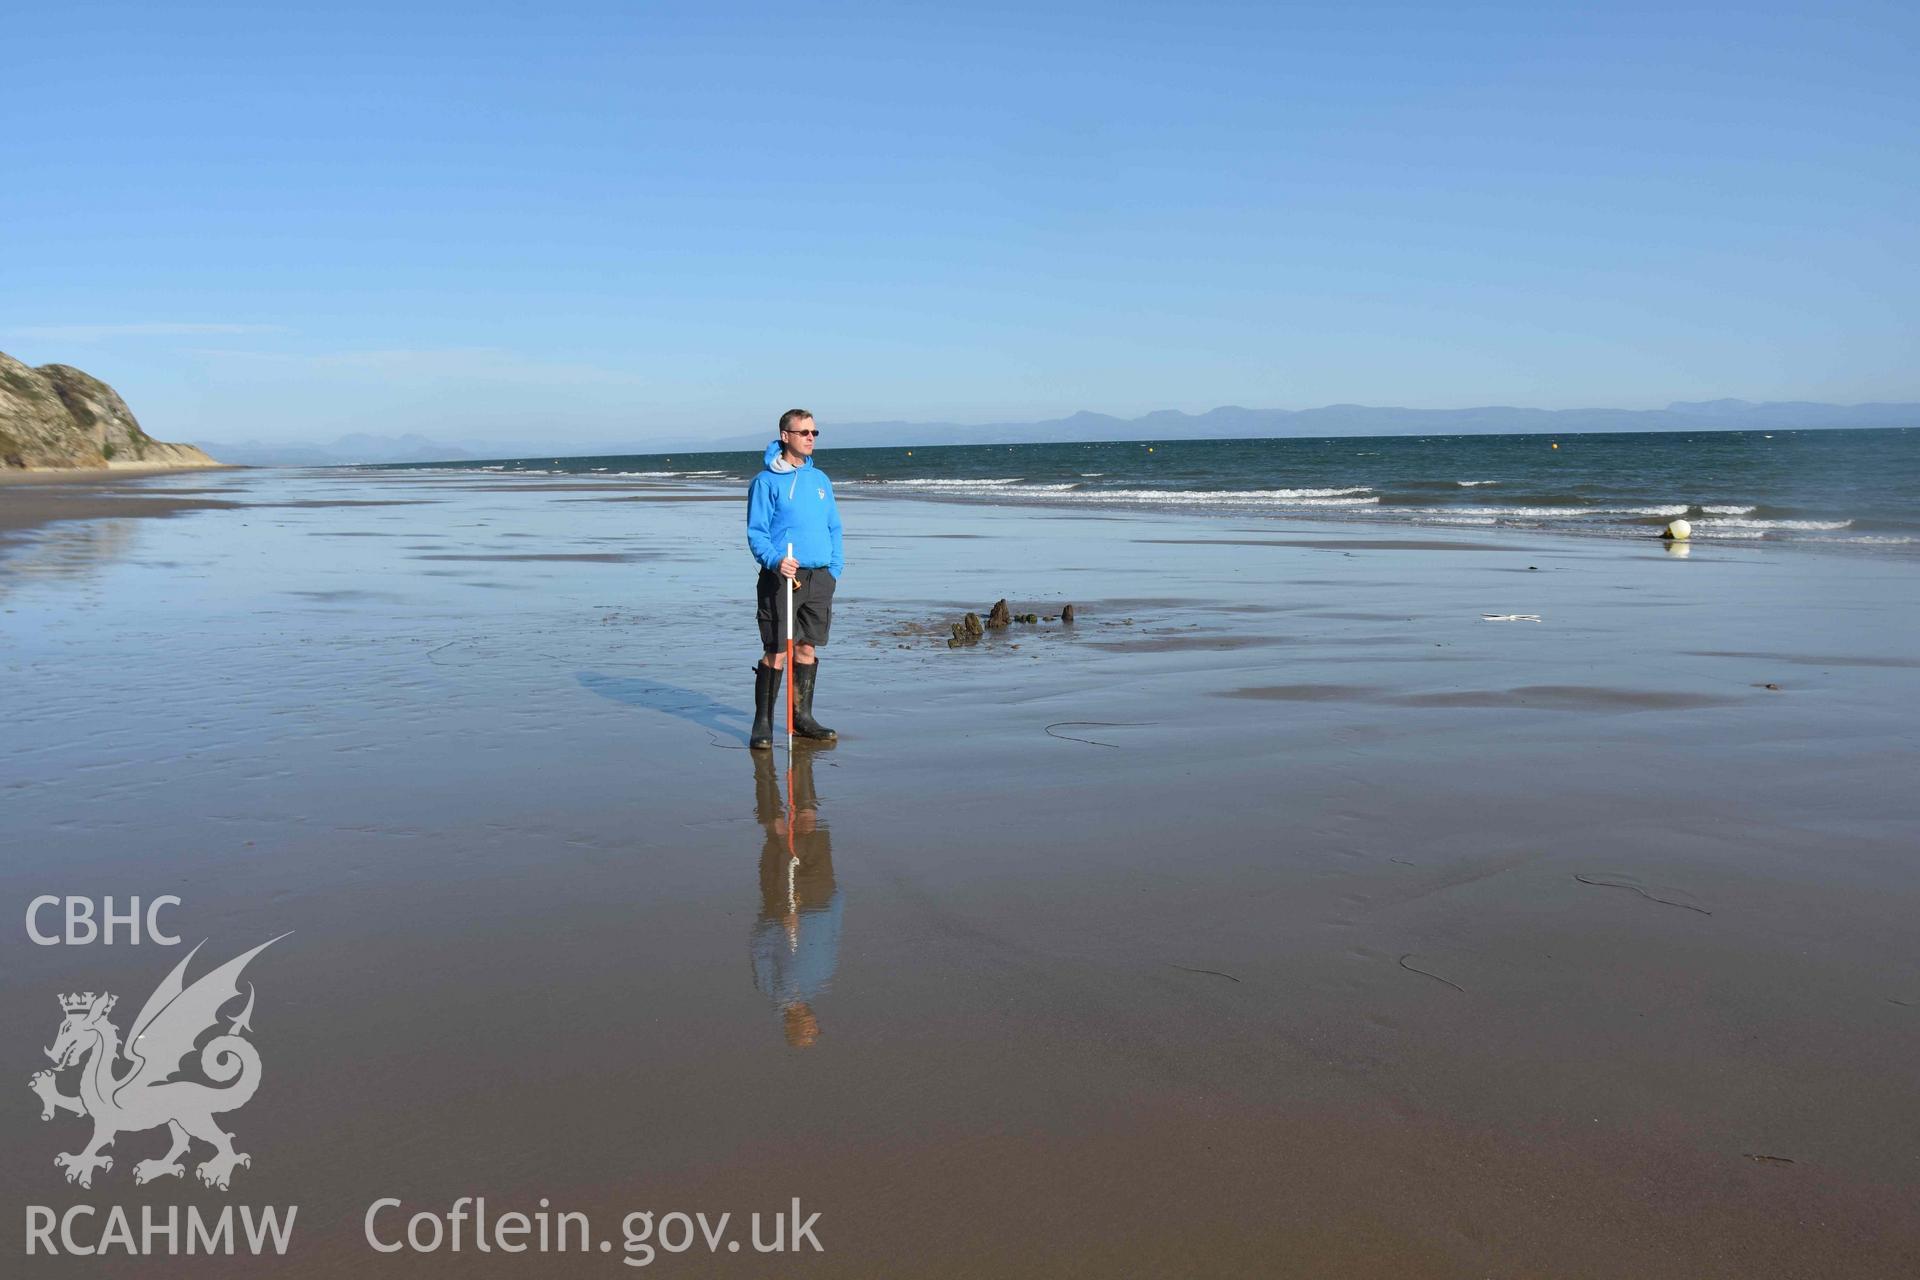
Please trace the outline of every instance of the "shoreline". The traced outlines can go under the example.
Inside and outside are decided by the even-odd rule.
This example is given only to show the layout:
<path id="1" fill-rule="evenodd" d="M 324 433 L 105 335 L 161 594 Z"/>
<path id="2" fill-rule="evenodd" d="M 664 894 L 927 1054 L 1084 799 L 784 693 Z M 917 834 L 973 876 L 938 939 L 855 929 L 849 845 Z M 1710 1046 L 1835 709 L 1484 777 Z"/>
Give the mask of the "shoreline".
<path id="1" fill-rule="evenodd" d="M 185 472 L 247 470 L 242 464 L 214 463 L 143 463 L 109 464 L 98 468 L 0 468 L 0 485 L 78 482 L 123 478 L 141 478 Z"/>
<path id="2" fill-rule="evenodd" d="M 967 505 L 990 503 L 1081 513 L 1173 510 L 1252 521 L 1295 520 L 1373 528 L 1540 530 L 1603 538 L 1656 536 L 1674 519 L 1687 519 L 1696 542 L 1790 544 L 1882 554 L 1920 556 L 1920 432 L 1882 430 L 1835 433 L 1730 432 L 1719 438 L 1612 436 L 1550 442 L 1528 437 L 1168 441 L 1157 447 L 1139 442 L 828 450 L 821 463 L 841 494 L 901 496 Z M 732 451 L 403 464 L 406 471 L 520 476 L 662 479 L 744 485 L 757 468 L 754 456 Z"/>
<path id="3" fill-rule="evenodd" d="M 1064 500 L 1044 492 L 1024 493 L 1015 485 L 963 495 L 887 481 L 836 479 L 840 501 L 875 499 L 946 505 L 963 509 L 1002 508 L 1057 513 L 1080 519 L 1105 519 L 1138 516 L 1190 516 L 1212 522 L 1227 520 L 1307 523 L 1316 527 L 1408 531 L 1424 536 L 1549 536 L 1620 545 L 1665 541 L 1660 535 L 1668 519 L 1687 518 L 1694 522 L 1693 535 L 1680 546 L 1792 548 L 1818 552 L 1898 558 L 1920 558 L 1920 539 L 1903 535 L 1826 538 L 1803 537 L 1767 538 L 1757 531 L 1716 534 L 1679 502 L 1655 523 L 1641 524 L 1646 534 L 1628 533 L 1618 526 L 1537 525 L 1524 522 L 1410 517 L 1392 508 L 1357 505 L 1255 509 L 1188 501 Z M 455 475 L 519 484 L 582 482 L 685 487 L 707 495 L 733 495 L 750 477 L 721 479 L 650 472 L 491 469 L 486 464 L 374 464 L 341 468 L 365 474 Z M 822 464 L 833 475 L 832 458 Z"/>

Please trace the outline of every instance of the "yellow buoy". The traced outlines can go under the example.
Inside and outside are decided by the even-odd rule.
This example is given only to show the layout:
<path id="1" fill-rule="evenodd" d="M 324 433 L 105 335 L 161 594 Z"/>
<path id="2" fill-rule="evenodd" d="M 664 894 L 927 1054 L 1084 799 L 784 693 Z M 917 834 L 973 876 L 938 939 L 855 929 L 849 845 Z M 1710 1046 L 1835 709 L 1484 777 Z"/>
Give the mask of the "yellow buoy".
<path id="1" fill-rule="evenodd" d="M 1551 449 L 1557 450 L 1559 446 L 1558 446 L 1557 442 L 1551 444 Z"/>

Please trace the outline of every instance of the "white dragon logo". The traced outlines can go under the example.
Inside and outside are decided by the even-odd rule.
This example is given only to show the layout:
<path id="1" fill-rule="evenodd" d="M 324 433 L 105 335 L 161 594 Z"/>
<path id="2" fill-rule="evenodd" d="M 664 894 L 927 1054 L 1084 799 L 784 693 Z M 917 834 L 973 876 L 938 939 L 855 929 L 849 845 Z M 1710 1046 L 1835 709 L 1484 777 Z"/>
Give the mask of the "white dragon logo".
<path id="1" fill-rule="evenodd" d="M 195 1169 L 201 1182 L 226 1191 L 236 1165 L 251 1165 L 251 1156 L 233 1149 L 232 1138 L 212 1117 L 239 1109 L 252 1098 L 260 1082 L 261 1064 L 257 1049 L 240 1034 L 249 1030 L 255 996 L 249 982 L 246 1007 L 198 1051 L 200 1070 L 219 1087 L 174 1077 L 205 1032 L 218 1029 L 220 1008 L 239 995 L 238 978 L 248 962 L 279 938 L 273 938 L 204 975 L 187 988 L 182 980 L 198 944 L 157 987 L 132 1025 L 124 1047 L 115 1026 L 106 1020 L 118 997 L 90 992 L 59 997 L 64 1018 L 53 1046 L 45 1051 L 56 1067 L 34 1074 L 29 1086 L 41 1099 L 43 1121 L 62 1110 L 94 1118 L 94 1136 L 82 1152 L 58 1154 L 54 1161 L 68 1181 L 89 1188 L 95 1169 L 111 1171 L 113 1160 L 102 1153 L 120 1133 L 168 1126 L 173 1145 L 163 1158 L 138 1161 L 133 1171 L 136 1184 L 185 1173 L 181 1158 L 196 1138 L 213 1146 L 214 1155 Z M 55 1073 L 83 1063 L 77 1096 L 58 1093 Z M 124 1060 L 133 1065 L 117 1076 L 114 1066 Z"/>

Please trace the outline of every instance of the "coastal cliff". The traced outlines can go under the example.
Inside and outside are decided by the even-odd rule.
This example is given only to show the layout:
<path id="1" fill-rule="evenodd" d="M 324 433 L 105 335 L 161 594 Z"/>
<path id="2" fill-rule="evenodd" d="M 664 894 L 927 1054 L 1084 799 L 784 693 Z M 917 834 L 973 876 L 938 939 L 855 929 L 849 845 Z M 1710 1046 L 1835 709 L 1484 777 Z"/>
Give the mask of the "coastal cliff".
<path id="1" fill-rule="evenodd" d="M 32 368 L 0 351 L 0 470 L 216 466 L 217 462 L 195 446 L 160 442 L 147 435 L 121 397 L 107 384 L 71 366 L 52 364 Z"/>

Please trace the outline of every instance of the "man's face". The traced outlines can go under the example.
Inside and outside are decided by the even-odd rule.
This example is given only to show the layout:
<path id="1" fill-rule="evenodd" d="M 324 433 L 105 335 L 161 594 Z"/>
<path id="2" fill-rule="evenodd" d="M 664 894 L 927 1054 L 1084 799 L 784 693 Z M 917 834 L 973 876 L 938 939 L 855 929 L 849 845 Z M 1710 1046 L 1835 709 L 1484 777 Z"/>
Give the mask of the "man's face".
<path id="1" fill-rule="evenodd" d="M 814 420 L 810 418 L 797 419 L 783 435 L 783 446 L 789 454 L 802 459 L 809 458 L 813 454 L 816 442 L 815 433 L 817 429 Z"/>

